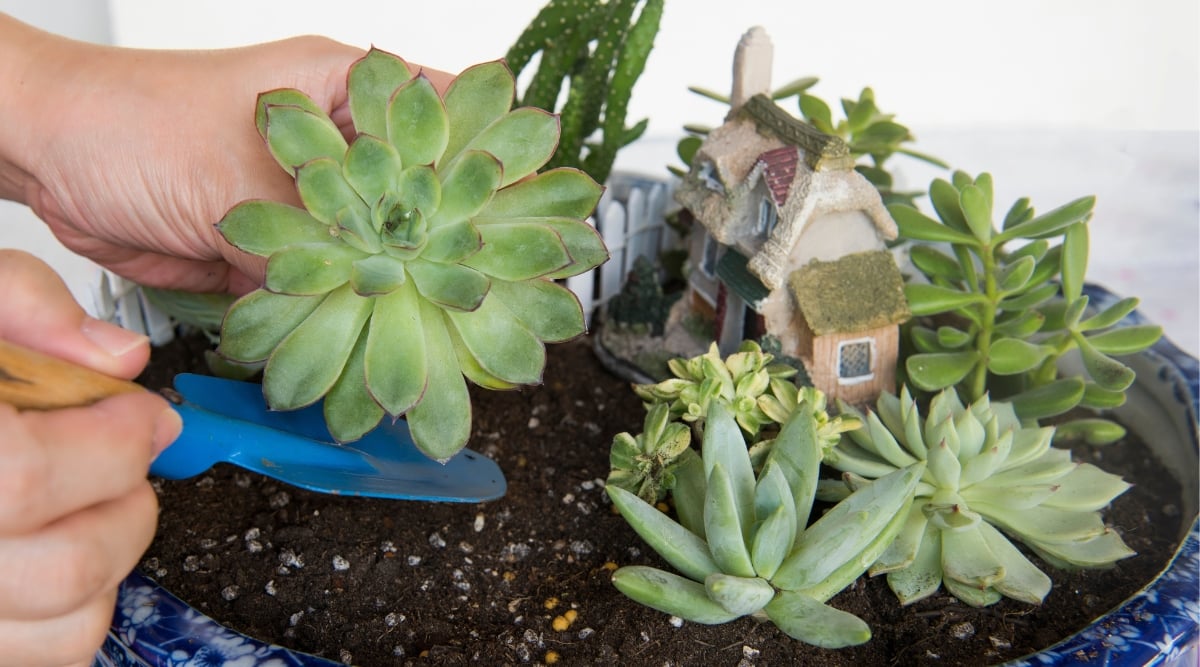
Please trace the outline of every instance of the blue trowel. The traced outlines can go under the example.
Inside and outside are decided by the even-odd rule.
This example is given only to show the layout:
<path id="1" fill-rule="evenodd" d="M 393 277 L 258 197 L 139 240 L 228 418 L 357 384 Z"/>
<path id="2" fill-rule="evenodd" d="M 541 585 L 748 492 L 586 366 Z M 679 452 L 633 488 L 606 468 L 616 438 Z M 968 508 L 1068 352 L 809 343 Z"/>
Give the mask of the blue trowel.
<path id="1" fill-rule="evenodd" d="M 339 495 L 442 502 L 478 502 L 497 499 L 505 494 L 506 482 L 495 461 L 466 448 L 443 464 L 428 458 L 417 449 L 403 420 L 386 422 L 356 442 L 339 445 L 326 430 L 320 404 L 296 411 L 273 411 L 268 408 L 257 384 L 183 373 L 175 378 L 175 393 L 165 392 L 185 424 L 181 436 L 154 460 L 150 473 L 168 479 L 183 479 L 203 473 L 216 463 L 227 462 L 307 490 Z M 21 409 L 52 409 L 84 405 L 118 393 L 147 390 L 139 384 L 116 379 L 0 340 L 0 400 Z"/>

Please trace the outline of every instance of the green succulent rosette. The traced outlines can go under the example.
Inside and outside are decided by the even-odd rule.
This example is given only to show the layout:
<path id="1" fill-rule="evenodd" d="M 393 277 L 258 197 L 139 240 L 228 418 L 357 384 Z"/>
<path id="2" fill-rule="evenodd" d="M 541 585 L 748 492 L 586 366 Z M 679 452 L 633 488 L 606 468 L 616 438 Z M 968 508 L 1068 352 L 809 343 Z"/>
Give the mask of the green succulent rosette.
<path id="1" fill-rule="evenodd" d="M 351 67 L 348 77 L 349 106 L 355 133 L 350 142 L 322 109 L 297 89 L 272 90 L 259 96 L 255 122 L 273 157 L 294 178 L 303 208 L 272 201 L 250 200 L 236 205 L 217 228 L 238 249 L 267 258 L 265 286 L 236 301 L 223 320 L 219 353 L 234 362 L 265 362 L 262 391 L 272 409 L 293 410 L 324 400 L 324 416 L 333 438 L 346 443 L 362 437 L 386 416 L 406 418 L 416 446 L 435 459 L 447 459 L 464 446 L 471 431 L 471 411 L 467 380 L 493 390 L 540 382 L 545 363 L 545 343 L 568 340 L 584 332 L 584 315 L 577 297 L 555 281 L 585 272 L 609 258 L 603 241 L 587 221 L 603 189 L 582 171 L 564 168 L 537 173 L 555 151 L 559 135 L 558 117 L 535 108 L 512 108 L 516 86 L 510 70 L 499 60 L 463 70 L 442 97 L 429 81 L 396 56 L 374 49 Z"/>

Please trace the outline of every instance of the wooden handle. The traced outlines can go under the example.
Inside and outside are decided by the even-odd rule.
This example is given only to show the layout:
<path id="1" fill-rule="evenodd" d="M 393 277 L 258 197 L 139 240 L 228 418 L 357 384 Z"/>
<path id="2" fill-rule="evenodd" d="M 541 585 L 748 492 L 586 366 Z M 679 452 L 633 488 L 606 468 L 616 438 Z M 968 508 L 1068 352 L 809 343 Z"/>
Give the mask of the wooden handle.
<path id="1" fill-rule="evenodd" d="M 113 395 L 147 390 L 140 385 L 103 374 L 73 363 L 0 340 L 0 400 L 19 409 L 47 410 L 88 405 Z"/>

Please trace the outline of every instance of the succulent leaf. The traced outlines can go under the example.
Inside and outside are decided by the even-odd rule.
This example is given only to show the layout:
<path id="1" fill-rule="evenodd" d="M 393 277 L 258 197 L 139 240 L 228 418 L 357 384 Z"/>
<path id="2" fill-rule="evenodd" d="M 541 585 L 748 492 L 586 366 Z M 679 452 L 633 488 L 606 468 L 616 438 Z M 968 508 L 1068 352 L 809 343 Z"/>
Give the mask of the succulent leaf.
<path id="1" fill-rule="evenodd" d="M 421 321 L 427 353 L 428 379 L 426 390 L 420 401 L 406 413 L 414 443 L 427 455 L 437 460 L 446 460 L 461 449 L 469 439 L 471 422 L 471 408 L 468 388 L 457 361 L 443 311 L 427 301 L 419 300 Z"/>
<path id="2" fill-rule="evenodd" d="M 672 566 L 692 580 L 701 581 L 720 570 L 704 540 L 669 518 L 657 508 L 625 489 L 609 485 L 607 491 L 614 504 L 635 532 Z"/>
<path id="3" fill-rule="evenodd" d="M 872 634 L 866 623 L 852 614 L 833 608 L 802 593 L 782 591 L 764 609 L 767 615 L 783 632 L 796 639 L 819 647 L 832 649 L 861 644 L 869 640 Z"/>
<path id="4" fill-rule="evenodd" d="M 387 117 L 388 101 L 394 92 L 413 77 L 413 73 L 407 64 L 399 57 L 376 48 L 372 47 L 365 56 L 351 66 L 348 77 L 349 105 L 353 122 L 357 132 L 381 138 L 387 137 Z"/>
<path id="5" fill-rule="evenodd" d="M 553 343 L 566 341 L 577 336 L 585 330 L 584 313 L 578 298 L 573 292 L 558 284 L 548 280 L 535 280 L 516 282 L 497 280 L 492 283 L 491 296 L 504 304 L 522 324 L 527 329 L 543 341 Z"/>
<path id="6" fill-rule="evenodd" d="M 367 390 L 376 402 L 391 415 L 403 414 L 419 402 L 424 394 L 428 380 L 428 359 L 418 293 L 410 281 L 390 294 L 377 297 L 375 309 L 368 329 L 364 360 L 364 379 Z M 400 339 L 395 332 L 410 332 Z"/>
<path id="7" fill-rule="evenodd" d="M 515 98 L 515 80 L 512 73 L 502 61 L 494 61 L 469 67 L 458 75 L 447 90 L 445 98 L 446 111 L 450 121 L 450 132 L 445 152 L 445 158 L 453 159 L 471 139 L 511 109 Z"/>
<path id="8" fill-rule="evenodd" d="M 709 598 L 731 613 L 741 616 L 752 614 L 762 609 L 775 596 L 776 591 L 765 579 L 758 577 L 751 578 L 734 576 L 716 572 L 708 576 L 704 582 L 706 592 Z"/>
<path id="9" fill-rule="evenodd" d="M 746 528 L 741 520 L 741 515 L 730 476 L 719 461 L 712 465 L 708 474 L 704 514 L 705 535 L 714 560 L 718 565 L 721 571 L 742 577 L 754 577 L 755 573 L 743 532 Z"/>
<path id="10" fill-rule="evenodd" d="M 353 210 L 356 218 L 370 220 L 370 209 L 346 180 L 340 160 L 323 157 L 305 162 L 296 172 L 297 189 L 306 209 L 317 219 L 331 226 L 336 226 L 340 223 L 338 216 L 345 209 Z M 355 233 L 365 235 L 364 230 L 354 229 Z"/>
<path id="11" fill-rule="evenodd" d="M 942 532 L 924 521 L 924 531 L 915 556 L 911 564 L 891 571 L 886 575 L 888 584 L 902 605 L 908 605 L 934 595 L 941 587 L 944 575 L 941 565 L 942 544 L 941 544 Z M 924 518 L 920 508 L 916 507 L 916 511 Z"/>
<path id="12" fill-rule="evenodd" d="M 364 202 L 371 203 L 377 202 L 387 193 L 397 190 L 396 175 L 402 171 L 403 164 L 400 155 L 392 145 L 380 138 L 360 133 L 354 140 L 347 151 L 342 165 L 344 177 Z"/>
<path id="13" fill-rule="evenodd" d="M 266 128 L 266 139 L 271 152 L 279 164 L 289 171 L 294 171 L 302 165 L 314 159 L 325 158 L 340 161 L 346 152 L 347 144 L 339 129 L 324 113 L 315 113 L 299 106 L 266 104 L 265 108 Z"/>
<path id="14" fill-rule="evenodd" d="M 460 311 L 472 311 L 479 308 L 490 288 L 491 282 L 486 274 L 465 265 L 433 262 L 418 259 L 406 263 L 407 270 L 422 297 L 449 310 Z"/>
<path id="15" fill-rule="evenodd" d="M 493 298 L 485 298 L 476 310 L 467 312 L 451 310 L 445 311 L 448 321 L 483 369 L 492 375 L 504 381 L 516 384 L 532 384 L 541 382 L 541 371 L 545 364 L 545 351 L 543 343 L 519 322 L 503 303 Z"/>
<path id="16" fill-rule="evenodd" d="M 274 253 L 267 262 L 265 286 L 270 291 L 292 295 L 317 295 L 327 293 L 345 284 L 350 280 L 355 262 L 366 257 L 364 253 L 350 246 L 320 243 L 293 245 Z"/>
<path id="17" fill-rule="evenodd" d="M 277 294 L 261 289 L 250 293 L 236 301 L 227 312 L 222 325 L 223 333 L 218 351 L 223 357 L 240 362 L 264 362 L 283 338 L 308 317 L 324 299 L 324 295 L 310 296 L 294 296 Z"/>
<path id="18" fill-rule="evenodd" d="M 538 217 L 561 217 L 582 219 L 592 215 L 604 189 L 580 170 L 568 168 L 558 168 L 544 172 L 500 190 L 480 213 L 481 217 L 492 219 Z"/>
<path id="19" fill-rule="evenodd" d="M 423 258 L 434 262 L 445 263 L 459 263 L 477 252 L 483 245 L 482 238 L 478 230 L 472 222 L 464 220 L 456 223 L 443 224 L 432 228 L 429 232 L 425 248 L 422 254 Z"/>
<path id="20" fill-rule="evenodd" d="M 383 409 L 368 392 L 365 374 L 365 353 L 368 336 L 360 335 L 341 374 L 326 396 L 322 407 L 324 416 L 330 432 L 340 441 L 352 441 L 360 438 L 379 424 L 385 413 Z"/>
<path id="21" fill-rule="evenodd" d="M 543 224 L 528 222 L 489 224 L 478 226 L 484 244 L 479 251 L 463 261 L 464 265 L 477 269 L 486 274 L 503 280 L 516 281 L 540 278 L 566 266 L 571 262 L 571 257 L 561 236 L 552 228 Z"/>
<path id="22" fill-rule="evenodd" d="M 702 624 L 720 624 L 739 618 L 739 614 L 732 613 L 709 598 L 704 585 L 686 578 L 648 566 L 626 566 L 614 571 L 612 579 L 613 583 L 623 594 L 639 603 L 665 613 L 671 614 L 683 619 Z"/>
<path id="23" fill-rule="evenodd" d="M 314 243 L 338 243 L 331 233 L 329 225 L 318 220 L 305 210 L 277 202 L 265 200 L 248 200 L 233 207 L 218 224 L 217 228 L 229 242 L 245 252 L 259 256 L 266 257 L 291 245 Z"/>
<path id="24" fill-rule="evenodd" d="M 436 228 L 443 225 L 465 221 L 475 216 L 488 202 L 500 186 L 503 169 L 501 163 L 491 154 L 480 151 L 471 151 L 464 154 L 443 177 L 441 203 L 430 222 L 431 227 Z"/>
<path id="25" fill-rule="evenodd" d="M 407 280 L 407 274 L 405 270 L 405 264 L 386 254 L 378 254 L 366 256 L 353 262 L 350 271 L 349 280 L 354 291 L 362 296 L 385 295 L 394 292 Z"/>
<path id="26" fill-rule="evenodd" d="M 400 86 L 393 94 L 387 108 L 386 127 L 388 141 L 395 147 L 404 165 L 431 165 L 442 156 L 448 143 L 449 131 L 449 121 L 444 103 L 428 78 L 420 74 Z"/>
<path id="27" fill-rule="evenodd" d="M 502 187 L 512 184 L 534 173 L 547 162 L 557 146 L 558 136 L 558 118 L 540 109 L 522 106 L 497 119 L 472 138 L 464 147 L 464 151 L 478 150 L 493 154 L 504 166 Z"/>

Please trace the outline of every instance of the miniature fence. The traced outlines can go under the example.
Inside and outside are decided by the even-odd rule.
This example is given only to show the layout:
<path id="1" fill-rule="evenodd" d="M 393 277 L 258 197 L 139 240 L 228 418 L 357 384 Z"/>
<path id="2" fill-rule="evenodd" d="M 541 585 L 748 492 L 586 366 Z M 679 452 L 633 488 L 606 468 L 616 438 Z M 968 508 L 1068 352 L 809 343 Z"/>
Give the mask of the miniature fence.
<path id="1" fill-rule="evenodd" d="M 582 304 L 586 321 L 590 326 L 592 314 L 620 291 L 637 257 L 645 257 L 655 262 L 662 251 L 678 247 L 681 238 L 665 221 L 665 215 L 670 205 L 674 182 L 670 180 L 619 172 L 612 174 L 592 221 L 610 250 L 611 260 L 594 270 L 568 279 L 565 285 L 576 294 Z M 135 284 L 107 271 L 99 270 L 97 280 L 92 286 L 93 300 L 97 317 L 149 336 L 153 345 L 162 345 L 173 339 L 174 333 L 171 320 L 151 305 Z"/>

